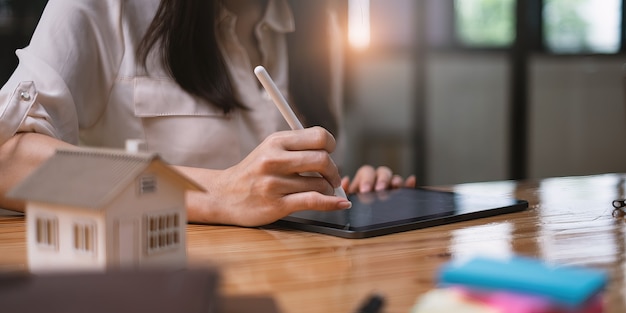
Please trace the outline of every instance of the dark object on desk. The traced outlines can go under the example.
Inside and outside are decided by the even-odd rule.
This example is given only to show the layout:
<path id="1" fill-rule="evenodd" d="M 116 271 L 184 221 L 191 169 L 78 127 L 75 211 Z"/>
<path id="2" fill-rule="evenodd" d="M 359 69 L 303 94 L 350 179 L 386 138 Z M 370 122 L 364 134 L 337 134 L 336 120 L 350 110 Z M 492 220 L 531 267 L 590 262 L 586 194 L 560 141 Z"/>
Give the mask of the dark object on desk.
<path id="1" fill-rule="evenodd" d="M 626 199 L 617 199 L 612 202 L 613 207 L 616 209 L 622 209 L 626 207 Z"/>
<path id="2" fill-rule="evenodd" d="M 612 204 L 614 208 L 614 210 L 612 214 L 614 217 L 622 217 L 626 216 L 626 199 L 617 199 L 612 202 Z"/>
<path id="3" fill-rule="evenodd" d="M 382 295 L 378 294 L 371 294 L 366 300 L 358 309 L 355 313 L 377 313 L 382 312 L 382 308 L 384 305 L 384 298 Z"/>
<path id="4" fill-rule="evenodd" d="M 218 312 L 218 273 L 213 270 L 194 270 L 192 271 L 127 271 L 100 273 L 61 273 L 37 275 L 8 275 L 0 277 L 0 301 L 3 311 L 8 312 L 85 313 L 136 312 L 167 313 L 175 312 L 196 313 L 209 313 Z"/>
<path id="5" fill-rule="evenodd" d="M 226 313 L 281 313 L 276 303 L 272 297 L 266 296 L 227 296 L 221 298 L 221 312 Z"/>
<path id="6" fill-rule="evenodd" d="M 424 189 L 401 188 L 392 190 L 352 195 L 348 198 L 354 203 L 351 209 L 331 212 L 305 211 L 294 213 L 273 224 L 277 226 L 325 234 L 352 239 L 371 237 L 464 221 L 520 211 L 528 209 L 528 201 L 502 197 L 493 197 L 462 194 Z"/>
<path id="7" fill-rule="evenodd" d="M 131 312 L 170 313 L 174 312 L 189 313 L 212 313 L 225 312 L 234 313 L 257 312 L 261 306 L 264 312 L 279 312 L 271 298 L 256 297 L 220 298 L 218 292 L 218 271 L 211 269 L 205 270 L 159 271 L 127 271 L 100 273 L 60 273 L 39 275 L 17 274 L 8 274 L 0 275 L 0 303 L 3 312 L 19 313 L 34 312 L 59 313 L 106 313 L 115 312 L 120 313 Z"/>

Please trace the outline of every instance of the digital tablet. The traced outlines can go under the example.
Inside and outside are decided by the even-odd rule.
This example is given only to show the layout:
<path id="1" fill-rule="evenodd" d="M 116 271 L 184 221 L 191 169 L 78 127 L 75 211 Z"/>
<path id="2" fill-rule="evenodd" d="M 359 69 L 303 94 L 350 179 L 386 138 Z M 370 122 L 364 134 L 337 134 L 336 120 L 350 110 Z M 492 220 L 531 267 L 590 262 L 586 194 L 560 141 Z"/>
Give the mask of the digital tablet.
<path id="1" fill-rule="evenodd" d="M 494 197 L 462 194 L 451 192 L 438 191 L 421 188 L 402 188 L 391 190 L 351 195 L 349 199 L 353 205 L 351 209 L 346 210 L 326 212 L 314 211 L 303 211 L 292 214 L 274 223 L 275 226 L 290 228 L 348 238 L 366 238 L 428 227 L 475 219 L 524 210 L 528 208 L 528 201 L 502 197 Z"/>

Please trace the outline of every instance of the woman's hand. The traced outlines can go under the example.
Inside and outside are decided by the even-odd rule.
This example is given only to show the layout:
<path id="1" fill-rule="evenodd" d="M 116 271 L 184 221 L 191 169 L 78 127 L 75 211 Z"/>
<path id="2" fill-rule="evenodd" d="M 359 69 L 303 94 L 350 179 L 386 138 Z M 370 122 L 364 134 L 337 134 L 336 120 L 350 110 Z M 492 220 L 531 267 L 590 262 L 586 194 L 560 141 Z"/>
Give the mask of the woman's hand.
<path id="1" fill-rule="evenodd" d="M 375 168 L 369 165 L 364 165 L 359 168 L 355 175 L 353 180 L 351 181 L 349 177 L 344 177 L 342 180 L 342 186 L 347 193 L 360 193 L 405 187 L 410 187 L 412 188 L 416 186 L 416 177 L 412 175 L 405 179 L 399 175 L 394 175 L 392 170 L 388 167 L 382 166 Z"/>
<path id="2" fill-rule="evenodd" d="M 335 148 L 336 143 L 332 135 L 321 127 L 314 127 L 302 130 L 279 132 L 272 134 L 243 160 L 234 166 L 222 171 L 186 168 L 181 169 L 197 181 L 207 189 L 206 193 L 193 192 L 188 198 L 188 220 L 198 222 L 247 226 L 255 226 L 268 224 L 294 212 L 302 210 L 318 210 L 323 211 L 347 209 L 351 205 L 348 200 L 334 196 L 334 187 L 340 186 L 341 180 L 336 166 L 329 155 Z M 303 176 L 299 174 L 309 172 L 320 173 L 322 177 Z"/>

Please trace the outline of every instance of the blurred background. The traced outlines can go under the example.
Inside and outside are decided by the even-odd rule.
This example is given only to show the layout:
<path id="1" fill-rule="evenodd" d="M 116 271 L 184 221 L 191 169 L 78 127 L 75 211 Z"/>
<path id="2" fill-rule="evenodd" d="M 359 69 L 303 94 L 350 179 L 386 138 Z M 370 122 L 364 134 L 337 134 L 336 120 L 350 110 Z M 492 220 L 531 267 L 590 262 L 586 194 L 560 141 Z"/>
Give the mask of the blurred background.
<path id="1" fill-rule="evenodd" d="M 346 121 L 347 153 L 344 164 L 345 173 L 353 173 L 360 164 L 388 165 L 401 174 L 416 173 L 420 184 L 434 185 L 481 181 L 595 174 L 609 172 L 626 172 L 626 119 L 623 78 L 626 59 L 624 13 L 626 0 L 347 0 L 348 44 L 346 48 Z M 0 83 L 4 83 L 18 63 L 13 50 L 27 44 L 47 0 L 0 0 Z"/>
<path id="2" fill-rule="evenodd" d="M 418 173 L 419 183 L 432 185 L 478 181 L 593 174 L 626 171 L 626 116 L 622 83 L 623 65 L 626 61 L 624 43 L 624 0 L 350 0 L 350 9 L 358 12 L 351 20 L 352 30 L 364 24 L 369 31 L 369 44 L 350 50 L 348 106 L 349 133 L 355 135 L 352 161 L 391 165 L 401 173 Z"/>

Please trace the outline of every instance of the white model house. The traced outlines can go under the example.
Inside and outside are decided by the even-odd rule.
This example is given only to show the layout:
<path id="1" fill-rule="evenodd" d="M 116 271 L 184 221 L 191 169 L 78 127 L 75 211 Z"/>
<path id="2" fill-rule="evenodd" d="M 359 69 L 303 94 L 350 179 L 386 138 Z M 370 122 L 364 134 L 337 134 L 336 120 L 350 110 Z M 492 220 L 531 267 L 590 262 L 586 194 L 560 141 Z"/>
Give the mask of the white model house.
<path id="1" fill-rule="evenodd" d="M 156 154 L 139 152 L 131 153 L 121 150 L 112 150 L 74 148 L 60 150 L 11 191 L 7 196 L 26 201 L 27 250 L 30 270 L 35 273 L 53 270 L 102 270 L 121 268 L 138 268 L 161 267 L 181 269 L 186 267 L 186 219 L 185 194 L 187 190 L 204 190 L 199 185 L 185 177 L 167 164 Z"/>

